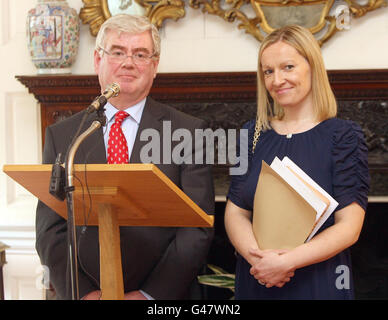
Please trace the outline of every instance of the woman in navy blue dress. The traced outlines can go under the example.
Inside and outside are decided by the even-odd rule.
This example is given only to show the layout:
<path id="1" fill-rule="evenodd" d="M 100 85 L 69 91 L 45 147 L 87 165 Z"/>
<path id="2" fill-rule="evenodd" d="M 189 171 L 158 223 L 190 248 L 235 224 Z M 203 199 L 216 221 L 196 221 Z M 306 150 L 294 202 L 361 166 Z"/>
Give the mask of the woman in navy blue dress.
<path id="1" fill-rule="evenodd" d="M 287 26 L 273 32 L 262 42 L 259 54 L 258 81 L 258 106 L 257 119 L 245 124 L 249 138 L 247 154 L 239 154 L 248 157 L 248 169 L 246 174 L 232 177 L 225 214 L 225 225 L 229 238 L 237 252 L 237 261 L 235 291 L 236 299 L 354 299 L 351 261 L 348 248 L 357 241 L 363 224 L 369 186 L 367 151 L 362 130 L 356 123 L 336 118 L 337 105 L 329 83 L 318 43 L 307 29 L 297 26 Z M 291 250 L 260 250 L 254 237 L 252 229 L 253 200 L 263 160 L 270 165 L 275 156 L 281 159 L 286 155 L 303 170 L 339 203 L 338 207 L 311 240 Z M 269 95 L 273 100 L 273 106 L 269 101 Z"/>

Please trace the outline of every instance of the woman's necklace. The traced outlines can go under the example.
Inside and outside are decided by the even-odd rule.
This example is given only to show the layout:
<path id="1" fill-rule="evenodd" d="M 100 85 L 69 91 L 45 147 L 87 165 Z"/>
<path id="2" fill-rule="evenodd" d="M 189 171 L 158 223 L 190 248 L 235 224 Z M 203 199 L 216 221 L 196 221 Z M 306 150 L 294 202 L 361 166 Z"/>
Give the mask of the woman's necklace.
<path id="1" fill-rule="evenodd" d="M 304 119 L 306 120 L 302 120 L 292 126 L 292 129 L 290 129 L 289 123 L 288 123 L 284 120 L 279 122 L 283 122 L 283 126 L 285 130 L 286 138 L 291 139 L 293 135 L 294 134 L 304 132 L 314 127 L 318 122 L 311 119 Z"/>

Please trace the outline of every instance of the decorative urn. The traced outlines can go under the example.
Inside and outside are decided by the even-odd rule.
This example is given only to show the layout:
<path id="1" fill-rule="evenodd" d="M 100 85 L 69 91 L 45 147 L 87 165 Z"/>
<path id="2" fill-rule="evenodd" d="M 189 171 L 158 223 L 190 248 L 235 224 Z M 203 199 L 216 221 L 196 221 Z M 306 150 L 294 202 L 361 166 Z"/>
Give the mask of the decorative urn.
<path id="1" fill-rule="evenodd" d="M 27 33 L 28 47 L 32 60 L 36 67 L 39 74 L 70 73 L 72 65 L 76 58 L 79 43 L 80 21 L 75 9 L 70 8 L 66 0 L 38 0 L 37 6 L 28 12 L 27 23 Z"/>

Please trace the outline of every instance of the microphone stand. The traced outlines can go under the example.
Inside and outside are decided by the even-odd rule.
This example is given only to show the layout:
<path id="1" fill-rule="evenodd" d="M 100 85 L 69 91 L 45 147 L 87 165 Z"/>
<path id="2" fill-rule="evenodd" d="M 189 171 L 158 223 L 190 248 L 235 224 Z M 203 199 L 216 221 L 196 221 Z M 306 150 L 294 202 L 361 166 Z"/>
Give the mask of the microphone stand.
<path id="1" fill-rule="evenodd" d="M 66 194 L 68 218 L 67 221 L 68 245 L 70 265 L 70 277 L 72 292 L 72 300 L 79 300 L 78 270 L 76 236 L 76 229 L 74 217 L 74 210 L 73 203 L 74 197 L 73 193 L 75 189 L 73 182 L 73 168 L 74 158 L 78 148 L 83 141 L 90 135 L 106 123 L 106 119 L 102 108 L 96 112 L 98 116 L 87 130 L 77 137 L 77 138 L 71 146 L 68 154 L 65 168 L 66 172 L 66 186 L 65 190 Z"/>

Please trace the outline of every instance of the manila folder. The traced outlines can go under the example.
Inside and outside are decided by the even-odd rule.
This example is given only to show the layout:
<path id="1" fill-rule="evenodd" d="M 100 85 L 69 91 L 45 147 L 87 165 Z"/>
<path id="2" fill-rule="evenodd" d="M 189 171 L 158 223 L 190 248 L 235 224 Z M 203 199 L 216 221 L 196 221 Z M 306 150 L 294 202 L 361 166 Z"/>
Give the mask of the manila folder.
<path id="1" fill-rule="evenodd" d="M 304 243 L 312 230 L 316 219 L 316 212 L 312 206 L 300 195 L 279 175 L 269 166 L 262 160 L 262 166 L 255 194 L 253 210 L 253 232 L 260 249 L 292 249 Z"/>

